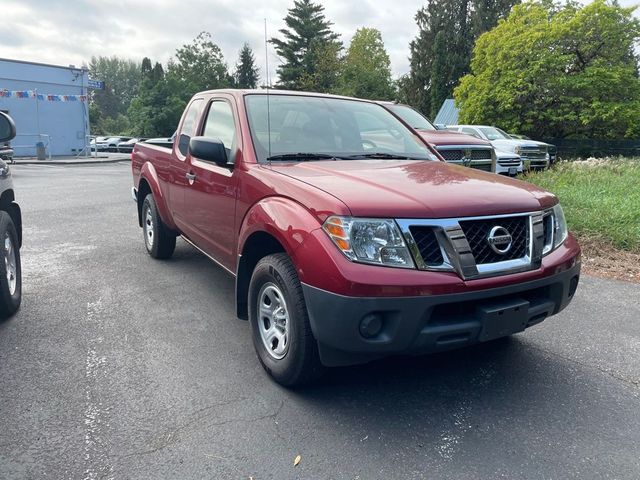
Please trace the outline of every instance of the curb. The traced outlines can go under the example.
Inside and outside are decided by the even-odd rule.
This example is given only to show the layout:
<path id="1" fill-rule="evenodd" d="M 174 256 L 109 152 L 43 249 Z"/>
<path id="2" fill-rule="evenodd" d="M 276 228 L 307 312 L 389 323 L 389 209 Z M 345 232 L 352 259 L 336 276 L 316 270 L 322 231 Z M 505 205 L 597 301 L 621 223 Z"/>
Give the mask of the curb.
<path id="1" fill-rule="evenodd" d="M 95 160 L 63 160 L 41 161 L 36 160 L 16 161 L 10 165 L 12 166 L 25 165 L 77 165 L 100 164 L 104 164 L 117 163 L 125 161 L 130 161 L 130 157 L 123 157 L 115 159 Z"/>

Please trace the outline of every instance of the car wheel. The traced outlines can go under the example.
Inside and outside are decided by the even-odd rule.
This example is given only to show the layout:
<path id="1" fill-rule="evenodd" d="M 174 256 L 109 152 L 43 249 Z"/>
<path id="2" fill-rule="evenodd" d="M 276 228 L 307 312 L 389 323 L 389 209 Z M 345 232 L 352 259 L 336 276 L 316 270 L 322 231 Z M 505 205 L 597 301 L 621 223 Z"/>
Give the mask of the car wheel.
<path id="1" fill-rule="evenodd" d="M 162 221 L 158 213 L 155 201 L 152 194 L 148 194 L 143 201 L 142 213 L 143 231 L 145 244 L 147 251 L 153 258 L 160 259 L 167 259 L 171 257 L 174 251 L 176 243 L 176 236 Z"/>
<path id="2" fill-rule="evenodd" d="M 261 364 L 276 382 L 284 386 L 290 387 L 302 385 L 319 377 L 324 369 L 320 362 L 317 343 L 312 333 L 301 285 L 295 268 L 289 257 L 283 253 L 268 255 L 259 261 L 253 272 L 249 289 L 249 316 L 254 346 Z"/>
<path id="3" fill-rule="evenodd" d="M 18 238 L 14 224 L 8 213 L 0 210 L 0 239 L 2 251 L 2 257 L 0 261 L 0 303 L 0 318 L 6 318 L 12 316 L 19 309 L 21 302 L 21 265 Z"/>

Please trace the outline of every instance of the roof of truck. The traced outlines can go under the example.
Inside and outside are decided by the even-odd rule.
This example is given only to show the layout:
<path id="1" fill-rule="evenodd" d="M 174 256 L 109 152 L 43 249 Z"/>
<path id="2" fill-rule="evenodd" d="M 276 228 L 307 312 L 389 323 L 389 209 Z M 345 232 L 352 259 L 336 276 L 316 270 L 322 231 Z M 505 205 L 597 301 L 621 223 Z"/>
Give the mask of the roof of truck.
<path id="1" fill-rule="evenodd" d="M 228 94 L 236 96 L 241 96 L 257 94 L 262 95 L 281 95 L 304 96 L 312 96 L 328 98 L 345 99 L 373 103 L 379 103 L 370 100 L 338 95 L 314 92 L 285 90 L 270 88 L 268 89 L 218 89 L 199 92 L 197 94 Z"/>

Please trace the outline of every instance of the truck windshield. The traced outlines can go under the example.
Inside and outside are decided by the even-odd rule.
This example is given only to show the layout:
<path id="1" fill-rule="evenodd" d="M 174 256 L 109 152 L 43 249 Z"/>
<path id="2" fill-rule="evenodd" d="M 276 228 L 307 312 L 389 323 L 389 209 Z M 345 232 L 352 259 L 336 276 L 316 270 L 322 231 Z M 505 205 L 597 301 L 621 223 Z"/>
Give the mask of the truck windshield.
<path id="1" fill-rule="evenodd" d="M 369 158 L 384 159 L 404 158 L 420 160 L 437 160 L 424 143 L 389 112 L 382 107 L 372 103 L 338 98 L 275 94 L 253 94 L 244 96 L 252 139 L 260 163 L 268 160 L 307 161 L 321 161 L 329 158 L 356 160 Z"/>
<path id="2" fill-rule="evenodd" d="M 479 127 L 479 128 L 489 141 L 507 139 L 511 139 L 511 137 L 504 132 L 499 129 L 492 127 Z"/>
<path id="3" fill-rule="evenodd" d="M 404 121 L 413 128 L 420 130 L 436 130 L 436 128 L 420 113 L 408 106 L 404 105 L 390 105 L 389 109 L 397 115 Z"/>

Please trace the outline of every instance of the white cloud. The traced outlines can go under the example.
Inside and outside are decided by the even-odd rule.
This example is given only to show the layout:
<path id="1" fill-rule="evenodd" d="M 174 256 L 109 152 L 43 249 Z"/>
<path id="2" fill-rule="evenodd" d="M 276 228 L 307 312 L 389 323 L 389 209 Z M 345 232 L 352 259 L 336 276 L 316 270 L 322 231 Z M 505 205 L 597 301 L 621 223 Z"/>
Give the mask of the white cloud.
<path id="1" fill-rule="evenodd" d="M 201 31 L 209 31 L 222 50 L 229 67 L 233 67 L 242 43 L 247 41 L 254 49 L 259 66 L 264 66 L 264 21 L 266 17 L 269 36 L 277 35 L 292 0 L 182 0 L 178 2 L 171 0 L 84 0 L 3 0 L 3 25 L 11 27 L 0 30 L 0 57 L 65 65 L 86 63 L 94 55 L 114 55 L 141 60 L 145 55 L 164 64 L 172 56 L 176 48 L 191 41 Z M 424 3 L 420 0 L 385 1 L 359 0 L 349 2 L 342 0 L 324 0 L 326 17 L 333 22 L 335 30 L 341 34 L 343 42 L 347 45 L 357 27 L 366 26 L 380 29 L 391 59 L 393 72 L 398 76 L 408 71 L 409 42 L 418 32 L 413 16 Z M 270 46 L 269 64 L 272 77 L 278 63 L 278 59 Z M 621 5 L 632 5 L 635 0 L 622 0 Z"/>
<path id="2" fill-rule="evenodd" d="M 3 0 L 3 24 L 12 26 L 0 32 L 0 57 L 65 65 L 87 63 L 92 55 L 116 55 L 140 60 L 145 56 L 164 63 L 172 56 L 176 48 L 191 41 L 201 31 L 211 31 L 214 40 L 221 48 L 230 67 L 234 65 L 242 42 L 248 42 L 254 49 L 259 66 L 264 66 L 264 21 L 266 17 L 269 36 L 277 35 L 279 29 L 284 27 L 284 16 L 293 4 L 293 0 L 273 0 L 268 2 L 252 0 L 183 0 L 178 3 L 172 0 L 112 0 L 108 2 L 93 0 Z M 409 42 L 418 31 L 413 17 L 423 2 L 416 0 L 391 3 L 362 0 L 355 2 L 331 0 L 323 2 L 326 15 L 347 45 L 356 28 L 363 26 L 380 28 L 391 59 L 394 73 L 398 75 L 408 71 Z M 279 61 L 270 45 L 270 70 L 273 74 Z"/>

